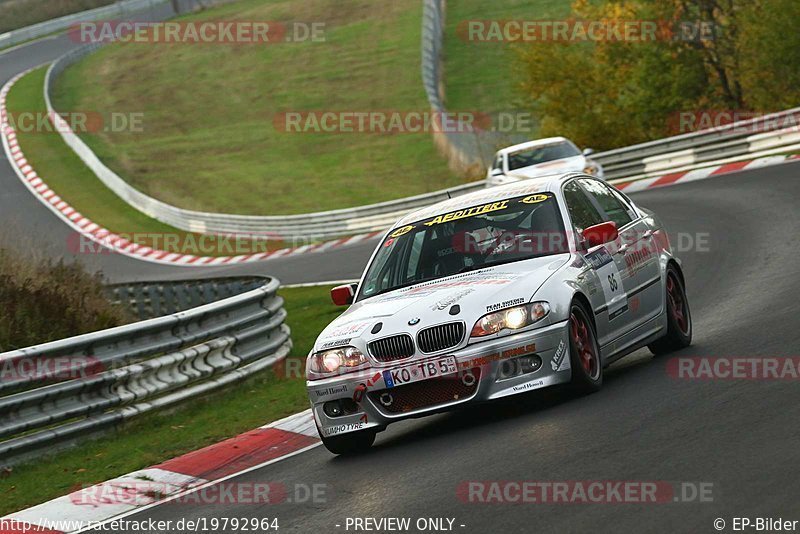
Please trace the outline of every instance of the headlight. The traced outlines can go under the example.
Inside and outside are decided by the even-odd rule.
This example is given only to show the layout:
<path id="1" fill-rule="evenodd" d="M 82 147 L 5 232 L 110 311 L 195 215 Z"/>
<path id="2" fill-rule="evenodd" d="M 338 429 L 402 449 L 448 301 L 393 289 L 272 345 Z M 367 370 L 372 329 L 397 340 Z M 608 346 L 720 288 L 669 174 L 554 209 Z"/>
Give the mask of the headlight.
<path id="1" fill-rule="evenodd" d="M 330 374 L 338 372 L 343 369 L 345 371 L 350 368 L 355 368 L 367 362 L 367 360 L 363 353 L 354 347 L 342 347 L 340 348 L 324 351 L 311 355 L 309 359 L 309 367 L 311 371 L 320 374 Z"/>
<path id="2" fill-rule="evenodd" d="M 597 175 L 597 174 L 599 170 L 597 166 L 593 165 L 587 165 L 584 169 L 584 173 L 592 175 Z"/>
<path id="3" fill-rule="evenodd" d="M 480 337 L 493 334 L 505 329 L 515 330 L 528 326 L 537 322 L 544 318 L 551 311 L 548 302 L 540 301 L 525 305 L 512 307 L 485 315 L 477 321 L 472 330 L 470 336 L 473 337 Z"/>

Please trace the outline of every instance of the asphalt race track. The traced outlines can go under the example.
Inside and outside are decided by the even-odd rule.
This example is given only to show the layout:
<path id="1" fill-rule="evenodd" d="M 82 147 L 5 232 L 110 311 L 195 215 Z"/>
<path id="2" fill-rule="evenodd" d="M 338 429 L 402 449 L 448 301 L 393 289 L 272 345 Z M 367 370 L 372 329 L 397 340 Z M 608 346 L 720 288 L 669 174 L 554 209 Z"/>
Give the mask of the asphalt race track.
<path id="1" fill-rule="evenodd" d="M 302 533 L 343 531 L 346 517 L 452 517 L 465 533 L 526 532 L 713 532 L 714 518 L 773 517 L 797 515 L 800 490 L 798 455 L 800 400 L 796 381 L 697 381 L 673 379 L 666 372 L 668 358 L 653 359 L 648 351 L 639 351 L 608 368 L 603 391 L 585 398 L 573 398 L 560 391 L 545 391 L 467 410 L 397 424 L 379 436 L 373 451 L 358 458 L 335 457 L 320 447 L 226 482 L 284 482 L 287 486 L 327 484 L 326 504 L 286 504 L 264 507 L 248 504 L 225 506 L 166 504 L 129 516 L 130 520 L 211 517 L 278 517 L 282 529 Z M 669 228 L 673 246 L 684 236 L 701 236 L 704 245 L 682 253 L 695 329 L 694 344 L 681 356 L 797 356 L 800 340 L 797 324 L 800 275 L 797 258 L 800 222 L 796 201 L 800 196 L 800 164 L 788 164 L 636 194 L 636 202 L 661 214 Z M 478 480 L 634 480 L 713 483 L 712 503 L 508 505 L 463 503 L 455 493 L 460 482 Z"/>
<path id="2" fill-rule="evenodd" d="M 266 506 L 169 504 L 146 509 L 126 518 L 131 520 L 215 517 L 277 517 L 282 531 L 310 533 L 343 531 L 347 517 L 454 517 L 457 532 L 714 532 L 713 520 L 723 517 L 730 527 L 732 517 L 797 517 L 799 488 L 800 396 L 797 381 L 720 380 L 708 381 L 680 380 L 667 375 L 668 358 L 653 359 L 647 351 L 639 351 L 608 368 L 602 392 L 575 399 L 558 390 L 545 391 L 462 411 L 397 424 L 379 436 L 373 451 L 356 458 L 333 457 L 322 446 L 236 478 L 233 482 L 282 482 L 288 486 L 326 484 L 326 502 Z M 658 213 L 668 226 L 673 245 L 692 245 L 681 251 L 694 322 L 694 344 L 681 356 L 799 356 L 800 231 L 800 162 L 760 169 L 634 194 L 637 203 Z M 461 502 L 455 491 L 461 482 L 490 480 L 606 480 L 700 482 L 713 483 L 713 502 L 602 505 L 596 504 L 480 504 Z M 275 274 L 287 283 L 357 277 L 372 247 L 369 243 L 327 252 L 323 263 L 308 255 L 231 268 L 197 269 L 158 266 L 119 256 L 91 258 L 113 279 L 173 278 L 248 271 Z M 14 220 L 32 243 L 53 256 L 63 255 L 67 229 L 22 186 L 6 161 L 0 162 L 0 207 L 4 220 Z M 66 45 L 58 37 L 0 56 L 0 81 L 63 52 Z"/>

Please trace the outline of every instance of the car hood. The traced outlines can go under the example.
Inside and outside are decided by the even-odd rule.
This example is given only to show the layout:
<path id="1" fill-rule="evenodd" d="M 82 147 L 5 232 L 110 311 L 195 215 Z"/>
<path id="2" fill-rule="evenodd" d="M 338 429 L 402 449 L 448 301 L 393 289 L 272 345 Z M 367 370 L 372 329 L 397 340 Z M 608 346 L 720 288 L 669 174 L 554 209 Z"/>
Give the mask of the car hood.
<path id="1" fill-rule="evenodd" d="M 469 330 L 480 317 L 493 310 L 529 302 L 534 294 L 551 275 L 568 261 L 570 254 L 560 254 L 515 262 L 468 273 L 446 277 L 390 292 L 357 302 L 335 320 L 320 334 L 314 347 L 316 351 L 344 345 L 354 345 L 363 350 L 371 340 L 405 332 L 414 335 L 419 330 L 433 325 L 454 321 L 464 321 Z M 451 308 L 456 304 L 460 310 L 457 314 L 451 314 Z M 380 330 L 375 326 L 381 322 Z"/>
<path id="2" fill-rule="evenodd" d="M 582 155 L 572 157 L 548 161 L 539 164 L 521 168 L 510 171 L 506 175 L 520 178 L 530 178 L 565 172 L 578 171 L 583 171 L 586 167 L 586 158 Z"/>

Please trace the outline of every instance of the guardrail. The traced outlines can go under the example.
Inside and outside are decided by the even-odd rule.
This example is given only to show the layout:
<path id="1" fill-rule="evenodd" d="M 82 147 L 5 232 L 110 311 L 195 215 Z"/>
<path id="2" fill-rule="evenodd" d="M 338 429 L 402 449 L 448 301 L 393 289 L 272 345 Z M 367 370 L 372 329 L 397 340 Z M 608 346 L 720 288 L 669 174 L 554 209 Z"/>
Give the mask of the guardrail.
<path id="1" fill-rule="evenodd" d="M 11 31 L 0 35 L 0 49 L 15 45 L 64 30 L 77 23 L 82 22 L 128 16 L 133 13 L 140 12 L 168 2 L 170 0 L 124 0 L 113 4 L 69 15 Z"/>
<path id="2" fill-rule="evenodd" d="M 670 137 L 595 154 L 591 157 L 603 165 L 607 179 L 633 180 L 702 167 L 713 162 L 724 162 L 781 153 L 800 149 L 800 107 L 753 119 L 737 122 L 707 130 Z"/>
<path id="3" fill-rule="evenodd" d="M 183 209 L 152 198 L 131 186 L 105 165 L 56 113 L 50 96 L 51 88 L 63 70 L 98 48 L 101 44 L 90 44 L 70 52 L 53 63 L 47 73 L 44 92 L 48 110 L 59 124 L 57 129 L 67 144 L 105 185 L 136 209 L 155 219 L 182 230 L 201 233 L 262 235 L 289 240 L 301 238 L 319 240 L 383 230 L 410 211 L 455 196 L 483 188 L 486 182 L 482 180 L 449 189 L 365 206 L 298 215 L 251 216 L 203 212 Z M 749 120 L 724 128 L 672 137 L 595 154 L 593 158 L 604 166 L 606 178 L 613 181 L 628 181 L 696 168 L 716 162 L 725 162 L 800 149 L 800 135 L 795 131 L 777 130 L 748 136 L 746 126 Z M 444 30 L 445 0 L 423 0 L 421 63 L 422 79 L 431 109 L 436 113 L 447 113 L 442 99 L 441 64 Z M 435 142 L 462 167 L 476 165 L 487 166 L 502 139 L 496 132 L 480 131 L 465 133 L 469 128 L 455 128 L 458 133 L 441 133 L 433 135 Z M 777 118 L 800 115 L 800 110 L 796 109 L 774 114 Z"/>
<path id="4" fill-rule="evenodd" d="M 110 428 L 132 417 L 191 398 L 200 397 L 217 388 L 243 379 L 269 367 L 287 356 L 292 346 L 282 298 L 276 295 L 280 282 L 269 278 L 245 278 L 195 282 L 140 283 L 113 287 L 110 291 L 116 300 L 144 321 L 0 354 L 0 465 L 13 464 L 60 448 Z"/>

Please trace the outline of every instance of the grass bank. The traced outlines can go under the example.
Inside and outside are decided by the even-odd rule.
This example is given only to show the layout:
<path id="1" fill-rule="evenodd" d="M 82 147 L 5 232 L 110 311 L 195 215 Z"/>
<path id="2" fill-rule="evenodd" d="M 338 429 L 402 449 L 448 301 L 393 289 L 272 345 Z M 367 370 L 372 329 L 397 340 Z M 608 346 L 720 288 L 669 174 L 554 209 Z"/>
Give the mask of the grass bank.
<path id="1" fill-rule="evenodd" d="M 280 122 L 284 112 L 426 112 L 428 107 L 420 76 L 421 1 L 365 2 L 361 0 L 244 0 L 182 18 L 183 21 L 300 21 L 323 24 L 321 40 L 273 44 L 168 44 L 122 43 L 109 46 L 67 70 L 54 89 L 56 105 L 60 110 L 91 110 L 103 113 L 142 113 L 142 132 L 104 132 L 84 138 L 108 165 L 137 188 L 158 199 L 184 208 L 244 214 L 288 214 L 349 207 L 431 191 L 461 183 L 434 149 L 430 133 L 319 133 L 312 128 L 288 133 Z"/>
<path id="2" fill-rule="evenodd" d="M 52 456 L 5 471 L 0 471 L 0 516 L 37 504 L 92 484 L 98 483 L 215 443 L 308 408 L 303 378 L 268 371 L 236 385 L 174 409 L 167 413 L 150 414 L 133 421 L 113 434 Z M 280 293 L 285 299 L 294 345 L 290 358 L 304 360 L 320 330 L 343 310 L 330 304 L 328 287 L 282 289 Z"/>
<path id="3" fill-rule="evenodd" d="M 477 110 L 487 113 L 513 110 L 520 106 L 523 95 L 520 88 L 521 78 L 518 72 L 517 59 L 510 42 L 470 41 L 464 37 L 468 34 L 458 29 L 469 21 L 548 20 L 561 20 L 569 15 L 572 1 L 568 0 L 501 0 L 490 2 L 479 0 L 455 0 L 447 3 L 447 14 L 445 36 L 445 83 L 448 108 L 455 110 Z"/>
<path id="4" fill-rule="evenodd" d="M 176 229 L 147 216 L 130 206 L 102 183 L 62 140 L 61 136 L 50 127 L 17 128 L 18 141 L 27 159 L 49 187 L 78 211 L 96 223 L 139 244 L 166 250 L 173 253 L 213 256 L 221 256 L 256 253 L 281 248 L 286 244 L 279 240 L 254 241 L 245 239 L 236 240 L 217 239 L 212 236 L 203 236 Z M 42 67 L 26 75 L 15 84 L 8 96 L 7 105 L 11 117 L 21 119 L 25 116 L 45 117 L 47 112 L 43 94 L 43 86 L 46 68 Z"/>

